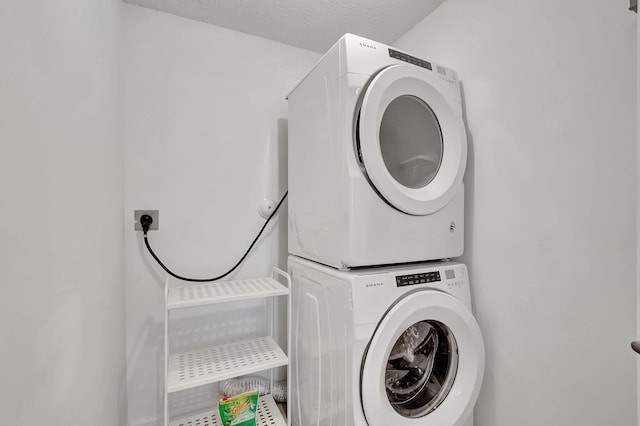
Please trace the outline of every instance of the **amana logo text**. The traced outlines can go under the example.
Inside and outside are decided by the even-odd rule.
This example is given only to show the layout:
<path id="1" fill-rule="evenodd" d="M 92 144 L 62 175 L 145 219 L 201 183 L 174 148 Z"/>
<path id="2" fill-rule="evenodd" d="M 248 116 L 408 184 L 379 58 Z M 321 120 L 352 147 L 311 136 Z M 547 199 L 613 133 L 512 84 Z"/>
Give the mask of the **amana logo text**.
<path id="1" fill-rule="evenodd" d="M 377 48 L 373 45 L 368 44 L 361 42 L 358 43 L 361 45 L 361 46 L 373 49 L 375 49 Z"/>
<path id="2" fill-rule="evenodd" d="M 383 286 L 384 284 L 381 282 L 378 282 L 374 283 L 367 283 L 365 286 L 366 288 L 373 287 Z"/>

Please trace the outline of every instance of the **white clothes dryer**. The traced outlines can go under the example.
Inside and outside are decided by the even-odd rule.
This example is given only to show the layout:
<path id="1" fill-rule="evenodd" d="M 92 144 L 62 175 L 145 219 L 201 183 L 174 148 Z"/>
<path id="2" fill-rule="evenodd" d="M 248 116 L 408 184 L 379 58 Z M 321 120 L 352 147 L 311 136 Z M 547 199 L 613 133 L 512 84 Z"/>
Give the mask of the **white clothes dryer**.
<path id="1" fill-rule="evenodd" d="M 293 426 L 473 426 L 473 409 L 479 393 L 484 373 L 484 345 L 479 327 L 471 312 L 469 284 L 465 264 L 451 262 L 440 262 L 375 268 L 355 271 L 342 271 L 290 255 L 288 266 L 292 280 L 290 365 L 289 369 L 291 414 Z"/>
<path id="2" fill-rule="evenodd" d="M 457 257 L 463 253 L 463 175 L 466 167 L 467 143 L 465 127 L 463 122 L 460 86 L 456 72 L 443 66 L 417 58 L 379 43 L 349 34 L 340 39 L 289 95 L 288 141 L 289 219 L 289 253 L 341 269 L 364 266 L 421 261 Z"/>

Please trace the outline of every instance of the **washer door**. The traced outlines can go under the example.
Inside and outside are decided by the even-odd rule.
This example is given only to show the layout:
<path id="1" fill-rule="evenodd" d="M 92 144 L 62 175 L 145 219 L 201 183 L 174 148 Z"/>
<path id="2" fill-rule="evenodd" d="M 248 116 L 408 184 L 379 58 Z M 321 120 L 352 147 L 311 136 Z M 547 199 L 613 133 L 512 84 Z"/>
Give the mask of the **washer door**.
<path id="1" fill-rule="evenodd" d="M 484 347 L 481 332 L 473 316 L 463 303 L 448 294 L 432 290 L 421 290 L 407 295 L 393 306 L 385 315 L 376 330 L 365 353 L 362 364 L 360 389 L 363 410 L 369 426 L 413 426 L 426 424 L 460 426 L 466 422 L 471 414 L 481 386 L 484 370 Z"/>
<path id="2" fill-rule="evenodd" d="M 394 65 L 384 69 L 374 76 L 365 89 L 356 123 L 356 142 L 364 172 L 378 193 L 396 209 L 412 215 L 427 215 L 440 210 L 453 198 L 462 180 L 466 164 L 467 147 L 465 129 L 462 119 L 440 92 L 431 83 L 434 77 L 430 71 L 410 65 Z"/>

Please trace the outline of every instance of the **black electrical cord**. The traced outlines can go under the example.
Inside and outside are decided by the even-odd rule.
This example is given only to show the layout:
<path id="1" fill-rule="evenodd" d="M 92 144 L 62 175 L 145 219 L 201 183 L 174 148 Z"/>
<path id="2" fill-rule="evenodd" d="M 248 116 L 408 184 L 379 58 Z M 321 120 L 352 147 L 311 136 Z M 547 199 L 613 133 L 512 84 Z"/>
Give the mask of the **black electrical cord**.
<path id="1" fill-rule="evenodd" d="M 140 218 L 140 222 L 143 228 L 143 237 L 147 249 L 156 262 L 170 275 L 175 278 L 180 280 L 192 282 L 212 282 L 223 278 L 232 273 L 246 258 L 260 237 L 271 220 L 277 213 L 288 194 L 287 190 L 271 214 L 266 220 L 258 234 L 238 262 L 230 269 L 226 272 L 213 278 L 199 279 L 184 277 L 176 274 L 169 269 L 158 257 L 152 249 L 148 241 L 147 232 L 152 222 L 152 216 L 144 215 Z"/>

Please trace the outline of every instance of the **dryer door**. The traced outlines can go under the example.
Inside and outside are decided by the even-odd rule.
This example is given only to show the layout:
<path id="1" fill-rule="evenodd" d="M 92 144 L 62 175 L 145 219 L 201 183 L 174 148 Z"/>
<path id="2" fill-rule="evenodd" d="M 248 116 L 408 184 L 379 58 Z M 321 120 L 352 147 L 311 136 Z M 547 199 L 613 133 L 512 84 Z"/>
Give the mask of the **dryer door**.
<path id="1" fill-rule="evenodd" d="M 432 290 L 422 290 L 407 295 L 392 307 L 385 315 L 376 330 L 365 353 L 362 363 L 360 390 L 363 410 L 369 426 L 414 426 L 427 424 L 459 426 L 464 425 L 471 415 L 481 386 L 484 369 L 484 347 L 481 332 L 473 316 L 463 303 L 448 294 Z"/>
<path id="2" fill-rule="evenodd" d="M 356 144 L 364 170 L 369 180 L 381 196 L 396 209 L 412 215 L 424 215 L 433 213 L 444 207 L 456 194 L 465 170 L 467 150 L 465 128 L 461 117 L 433 84 L 435 76 L 432 72 L 410 65 L 394 65 L 380 71 L 368 84 L 362 97 L 356 125 Z"/>

